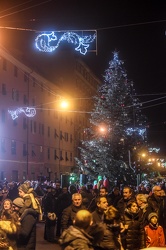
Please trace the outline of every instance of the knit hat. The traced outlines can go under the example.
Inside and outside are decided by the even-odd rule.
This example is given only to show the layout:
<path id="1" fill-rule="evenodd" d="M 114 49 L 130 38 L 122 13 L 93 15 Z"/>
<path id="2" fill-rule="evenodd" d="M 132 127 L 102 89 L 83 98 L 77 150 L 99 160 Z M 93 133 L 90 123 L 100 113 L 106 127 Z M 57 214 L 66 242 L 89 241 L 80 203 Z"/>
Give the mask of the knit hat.
<path id="1" fill-rule="evenodd" d="M 25 193 L 27 193 L 29 189 L 28 185 L 26 184 L 22 184 L 18 187 L 18 191 L 20 189 Z"/>
<path id="2" fill-rule="evenodd" d="M 148 219 L 149 223 L 152 217 L 157 217 L 158 219 L 158 217 L 157 213 L 153 212 L 148 215 Z"/>
<path id="3" fill-rule="evenodd" d="M 24 200 L 21 198 L 19 197 L 13 200 L 13 204 L 18 207 L 21 208 L 24 206 Z"/>

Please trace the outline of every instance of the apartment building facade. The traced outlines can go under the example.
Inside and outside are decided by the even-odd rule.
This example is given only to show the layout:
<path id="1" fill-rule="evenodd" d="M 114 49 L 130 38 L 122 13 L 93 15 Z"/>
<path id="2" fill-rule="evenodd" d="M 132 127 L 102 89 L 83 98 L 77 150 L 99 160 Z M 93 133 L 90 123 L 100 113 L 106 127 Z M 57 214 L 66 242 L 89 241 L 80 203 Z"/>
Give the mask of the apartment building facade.
<path id="1" fill-rule="evenodd" d="M 76 59 L 71 63 L 72 67 L 68 75 L 63 69 L 57 78 L 57 82 L 51 82 L 17 59 L 4 48 L 0 48 L 0 143 L 0 180 L 15 181 L 34 180 L 45 177 L 54 181 L 62 175 L 60 174 L 71 173 L 75 166 L 74 158 L 79 155 L 78 148 L 84 135 L 84 129 L 88 124 L 88 112 L 92 106 L 92 101 L 90 97 L 95 93 L 100 82 L 90 71 L 84 63 Z M 59 106 L 63 99 L 74 100 L 79 101 L 71 103 L 75 109 L 69 110 L 62 110 Z M 64 85 L 68 86 L 69 81 L 72 83 L 69 89 Z M 83 112 L 79 109 L 84 107 Z M 79 96 L 76 87 L 80 92 Z"/>

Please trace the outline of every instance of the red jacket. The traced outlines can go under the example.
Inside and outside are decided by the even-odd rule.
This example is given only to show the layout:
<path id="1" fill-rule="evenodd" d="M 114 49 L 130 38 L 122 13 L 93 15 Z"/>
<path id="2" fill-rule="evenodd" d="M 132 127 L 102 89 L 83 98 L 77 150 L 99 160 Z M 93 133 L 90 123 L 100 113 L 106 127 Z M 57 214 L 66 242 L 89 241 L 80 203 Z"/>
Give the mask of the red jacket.
<path id="1" fill-rule="evenodd" d="M 146 241 L 146 247 L 161 247 L 165 246 L 165 238 L 163 228 L 161 226 L 155 227 L 154 228 L 151 224 L 146 226 L 145 225 Z"/>

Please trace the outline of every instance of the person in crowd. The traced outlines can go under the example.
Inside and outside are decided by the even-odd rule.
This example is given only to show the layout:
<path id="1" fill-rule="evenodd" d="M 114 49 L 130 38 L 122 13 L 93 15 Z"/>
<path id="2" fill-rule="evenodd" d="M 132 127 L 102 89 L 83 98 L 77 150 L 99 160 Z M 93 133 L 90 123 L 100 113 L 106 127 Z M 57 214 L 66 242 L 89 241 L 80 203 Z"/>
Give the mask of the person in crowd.
<path id="1" fill-rule="evenodd" d="M 17 241 L 17 249 L 20 250 L 35 250 L 36 248 L 36 226 L 38 214 L 37 211 L 32 208 L 29 208 L 23 209 L 25 205 L 24 202 L 24 200 L 20 197 L 17 198 L 13 200 L 13 211 L 19 216 L 19 220 L 21 224 L 20 228 L 18 232 Z"/>
<path id="2" fill-rule="evenodd" d="M 109 207 L 112 203 L 112 200 L 111 199 L 108 195 L 108 191 L 106 187 L 102 186 L 101 188 L 100 186 L 99 192 L 99 196 L 104 197 L 106 197 Z"/>
<path id="3" fill-rule="evenodd" d="M 18 197 L 18 190 L 17 183 L 15 182 L 11 182 L 9 183 L 8 184 L 8 193 L 6 198 L 7 198 L 13 201 L 14 199 Z"/>
<path id="4" fill-rule="evenodd" d="M 164 226 L 165 219 L 164 221 L 164 216 L 165 212 L 164 209 L 164 205 L 163 198 L 161 196 L 161 187 L 159 185 L 155 185 L 152 189 L 152 195 L 148 197 L 148 204 L 151 209 L 152 212 L 156 212 L 158 216 L 158 221 L 160 226 L 161 225 L 164 229 L 166 226 L 165 224 Z"/>
<path id="5" fill-rule="evenodd" d="M 91 194 L 92 192 L 92 198 L 87 209 L 89 209 L 87 210 L 91 212 L 95 211 L 96 207 L 96 199 L 99 195 L 99 191 L 96 187 L 96 189 L 92 189 Z"/>
<path id="6" fill-rule="evenodd" d="M 98 224 L 96 223 L 100 223 L 104 221 L 104 212 L 107 210 L 108 206 L 108 202 L 106 198 L 107 197 L 101 196 L 100 196 L 96 198 L 96 208 L 94 212 L 92 212 L 93 220 L 93 225 Z"/>
<path id="7" fill-rule="evenodd" d="M 82 196 L 82 204 L 87 208 L 89 205 L 92 198 L 93 198 L 91 193 L 89 191 L 86 186 L 81 186 L 79 190 L 79 192 Z"/>
<path id="8" fill-rule="evenodd" d="M 20 225 L 19 217 L 17 214 L 13 213 L 12 202 L 11 200 L 7 199 L 5 199 L 2 204 L 2 208 L 0 212 L 0 249 L 5 248 L 6 244 L 6 242 L 10 250 L 11 249 L 16 250 L 17 248 L 16 242 L 17 234 L 20 228 L 21 223 Z M 4 239 L 2 238 L 3 236 L 4 238 Z"/>
<path id="9" fill-rule="evenodd" d="M 0 215 L 0 219 L 4 219 L 3 218 L 6 214 L 6 212 L 12 213 L 12 201 L 9 199 L 5 199 L 1 205 Z"/>
<path id="10" fill-rule="evenodd" d="M 151 207 L 148 204 L 148 195 L 146 194 L 140 194 L 142 193 L 136 195 L 136 199 L 139 209 L 139 220 L 141 221 L 143 228 L 147 225 L 149 224 L 148 217 L 148 216 L 152 211 Z"/>
<path id="11" fill-rule="evenodd" d="M 126 186 L 123 189 L 122 195 L 124 196 L 117 202 L 117 206 L 116 207 L 122 216 L 124 213 L 125 209 L 127 206 L 127 205 L 130 201 L 134 201 L 135 199 L 135 195 L 134 197 L 133 191 L 130 187 Z"/>
<path id="12" fill-rule="evenodd" d="M 112 202 L 112 204 L 115 208 L 116 207 L 118 202 L 122 197 L 121 193 L 120 192 L 119 187 L 115 186 L 112 191 L 112 192 L 108 194 L 108 197 L 110 197 Z"/>
<path id="13" fill-rule="evenodd" d="M 152 247 L 166 247 L 165 242 L 164 230 L 163 229 L 158 223 L 158 214 L 154 212 L 153 212 L 148 215 L 149 224 L 145 226 L 146 241 L 146 246 L 147 248 Z"/>
<path id="14" fill-rule="evenodd" d="M 126 207 L 124 211 L 124 213 L 121 217 L 121 221 L 123 225 L 123 229 L 121 231 L 121 239 L 124 250 L 138 250 L 145 247 L 145 237 L 144 228 L 143 228 L 141 223 L 139 220 L 139 214 L 138 216 L 139 209 L 137 204 L 135 201 L 132 201 L 128 202 Z"/>
<path id="15" fill-rule="evenodd" d="M 69 226 L 69 228 L 63 231 L 62 235 L 60 237 L 59 242 L 62 247 L 63 250 L 92 250 L 94 249 L 92 244 L 93 240 L 93 237 L 88 234 L 88 230 L 92 223 L 92 216 L 90 212 L 86 210 L 79 210 L 76 214 L 74 219 L 73 221 L 73 225 Z"/>
<path id="16" fill-rule="evenodd" d="M 104 212 L 104 222 L 103 220 L 104 232 L 103 239 L 101 239 L 95 247 L 95 250 L 112 250 L 114 249 L 118 250 L 122 249 L 122 245 L 120 236 L 121 226 L 120 219 L 120 215 L 117 209 L 113 206 L 109 206 Z"/>
<path id="17" fill-rule="evenodd" d="M 67 187 L 63 187 L 62 189 L 62 193 L 58 196 L 57 205 L 58 205 L 57 218 L 56 232 L 56 236 L 59 237 L 61 234 L 61 223 L 62 213 L 64 209 L 71 205 L 72 201 L 72 197 L 71 193 L 68 192 L 68 188 Z"/>
<path id="18" fill-rule="evenodd" d="M 24 208 L 22 208 L 22 210 L 28 208 L 33 208 L 38 214 L 38 219 L 41 220 L 42 220 L 42 211 L 41 206 L 38 200 L 35 196 L 35 193 L 33 188 L 28 185 L 28 183 L 24 183 L 20 185 L 19 185 L 18 189 L 18 193 L 20 197 L 24 199 Z"/>
<path id="19" fill-rule="evenodd" d="M 75 219 L 76 213 L 80 210 L 85 210 L 86 208 L 82 203 L 82 195 L 79 193 L 74 193 L 72 196 L 72 204 L 63 210 L 62 214 L 61 223 L 61 227 L 62 231 L 63 231 L 69 227 L 71 225 L 73 225 L 73 220 Z"/>
<path id="20" fill-rule="evenodd" d="M 55 241 L 55 234 L 56 222 L 58 211 L 58 199 L 57 194 L 54 187 L 51 187 L 51 192 L 48 192 L 46 198 L 45 196 L 44 207 L 45 227 L 44 234 L 44 239 L 51 243 L 54 243 Z"/>

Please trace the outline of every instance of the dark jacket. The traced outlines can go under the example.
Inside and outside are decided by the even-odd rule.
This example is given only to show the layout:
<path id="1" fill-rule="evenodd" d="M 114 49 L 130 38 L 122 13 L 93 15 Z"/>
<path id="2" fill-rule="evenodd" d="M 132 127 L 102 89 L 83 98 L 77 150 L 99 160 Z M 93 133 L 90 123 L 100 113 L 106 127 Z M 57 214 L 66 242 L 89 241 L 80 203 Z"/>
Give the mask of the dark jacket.
<path id="1" fill-rule="evenodd" d="M 106 250 L 119 250 L 121 248 L 120 239 L 120 227 L 119 223 L 118 225 L 104 223 L 104 236 L 103 238 L 98 245 L 101 249 Z"/>
<path id="2" fill-rule="evenodd" d="M 80 210 L 85 209 L 87 208 L 83 205 L 82 205 L 78 207 L 77 207 L 72 204 L 71 205 L 64 209 L 62 213 L 61 223 L 61 227 L 62 231 L 66 229 L 70 226 L 73 225 L 73 221 L 75 218 L 76 213 Z"/>
<path id="3" fill-rule="evenodd" d="M 124 249 L 133 250 L 138 250 L 145 247 L 145 234 L 144 229 L 140 223 L 138 213 L 132 213 L 127 209 L 125 209 L 124 216 L 123 214 L 122 221 L 123 225 L 128 225 L 128 229 L 125 230 L 121 235 L 122 242 Z"/>
<path id="4" fill-rule="evenodd" d="M 97 207 L 93 213 L 92 211 L 93 220 L 93 224 L 94 224 L 98 223 L 103 222 L 104 218 L 104 212 L 100 212 L 98 208 Z"/>
<path id="5" fill-rule="evenodd" d="M 123 215 L 126 208 L 129 202 L 134 201 L 135 201 L 135 197 L 131 196 L 133 197 L 128 198 L 130 199 L 125 199 L 122 197 L 117 203 L 116 209 L 118 210 L 121 215 Z"/>
<path id="6" fill-rule="evenodd" d="M 164 208 L 163 204 L 163 200 L 162 198 L 155 195 L 154 196 L 154 192 L 151 196 L 149 196 L 148 200 L 148 204 L 150 208 L 152 211 L 157 213 L 158 215 L 158 221 L 159 225 L 164 226 L 163 223 L 164 219 L 163 221 L 164 218 L 163 215 Z"/>
<path id="7" fill-rule="evenodd" d="M 93 250 L 92 244 L 93 238 L 82 229 L 79 228 L 74 226 L 70 226 L 68 229 L 64 230 L 61 236 L 60 237 L 59 242 L 62 247 L 63 250 L 68 246 L 69 246 L 74 250 Z"/>
<path id="8" fill-rule="evenodd" d="M 27 209 L 26 208 L 22 214 L 21 213 L 20 220 L 21 224 L 21 228 L 18 235 L 17 246 L 18 249 L 21 250 L 35 250 L 36 246 L 36 227 L 37 217 L 37 213 L 34 209 L 30 208 Z"/>

